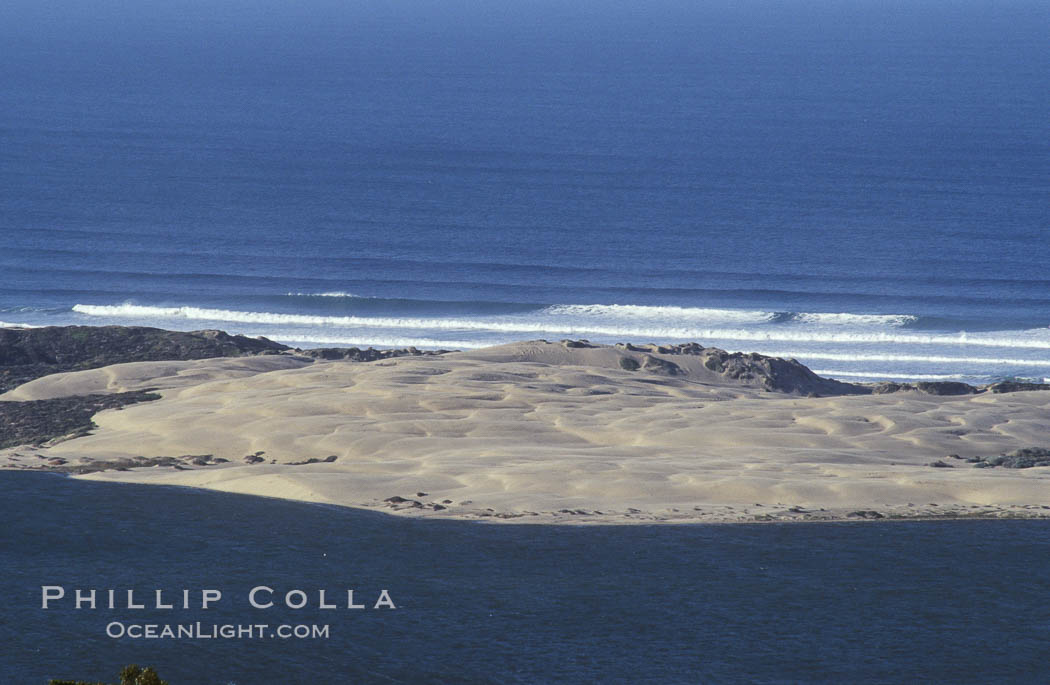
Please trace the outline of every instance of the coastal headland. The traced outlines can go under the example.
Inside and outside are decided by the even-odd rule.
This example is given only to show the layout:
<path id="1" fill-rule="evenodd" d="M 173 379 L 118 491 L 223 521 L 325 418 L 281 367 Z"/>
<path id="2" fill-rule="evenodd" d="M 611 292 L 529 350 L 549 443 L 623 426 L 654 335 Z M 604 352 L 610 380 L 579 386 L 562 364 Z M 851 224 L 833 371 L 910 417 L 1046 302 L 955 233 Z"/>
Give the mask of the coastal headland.
<path id="1" fill-rule="evenodd" d="M 189 486 L 385 511 L 401 515 L 535 523 L 733 522 L 978 517 L 1050 517 L 1050 385 L 1006 382 L 978 388 L 961 383 L 852 384 L 819 377 L 797 361 L 725 351 L 696 343 L 600 345 L 578 340 L 521 342 L 465 352 L 339 349 L 304 350 L 218 331 L 178 332 L 117 326 L 0 329 L 0 467 L 57 471 L 91 479 Z"/>

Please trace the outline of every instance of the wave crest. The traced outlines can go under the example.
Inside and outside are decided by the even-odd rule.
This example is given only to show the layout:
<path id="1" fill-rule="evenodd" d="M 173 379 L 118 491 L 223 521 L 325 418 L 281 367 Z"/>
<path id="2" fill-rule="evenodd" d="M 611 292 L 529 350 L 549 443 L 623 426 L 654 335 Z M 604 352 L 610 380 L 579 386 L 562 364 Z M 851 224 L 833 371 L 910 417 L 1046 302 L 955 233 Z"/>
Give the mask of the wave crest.
<path id="1" fill-rule="evenodd" d="M 187 306 L 163 307 L 130 304 L 114 305 L 94 305 L 76 304 L 72 311 L 90 316 L 118 318 L 173 319 L 254 324 L 310 326 L 329 328 L 362 328 L 404 330 L 467 331 L 482 333 L 508 333 L 532 335 L 605 336 L 622 340 L 665 340 L 826 343 L 896 343 L 918 345 L 957 345 L 1009 348 L 1050 349 L 1050 337 L 1030 335 L 1036 331 L 1017 332 L 1027 335 L 1010 337 L 967 333 L 902 333 L 888 330 L 765 327 L 743 328 L 706 327 L 704 321 L 675 325 L 676 321 L 625 318 L 609 320 L 592 317 L 552 317 L 544 314 L 549 308 L 534 314 L 483 318 L 441 318 L 334 316 L 241 311 Z"/>
<path id="2" fill-rule="evenodd" d="M 809 323 L 821 325 L 832 325 L 837 326 L 850 325 L 902 327 L 917 322 L 918 317 L 912 315 L 894 314 L 860 314 L 838 313 L 795 313 L 791 316 L 792 320 L 802 323 Z"/>
<path id="3" fill-rule="evenodd" d="M 694 322 L 755 323 L 763 323 L 773 321 L 775 312 L 761 311 L 669 306 L 579 304 L 560 304 L 546 307 L 542 312 L 554 316 L 575 317 L 589 319 L 605 318 L 637 320 Z"/>
<path id="4" fill-rule="evenodd" d="M 459 340 L 443 340 L 431 338 L 401 337 L 341 337 L 271 334 L 273 340 L 286 344 L 293 344 L 308 343 L 310 347 L 320 347 L 330 345 L 341 346 L 370 347 L 368 346 L 399 348 L 412 347 L 427 349 L 478 349 L 492 345 L 494 343 Z"/>
<path id="5" fill-rule="evenodd" d="M 342 291 L 333 291 L 329 292 L 314 293 L 302 292 L 287 292 L 285 296 L 292 297 L 314 297 L 337 298 L 362 299 L 369 299 L 364 296 L 358 295 L 354 293 Z"/>

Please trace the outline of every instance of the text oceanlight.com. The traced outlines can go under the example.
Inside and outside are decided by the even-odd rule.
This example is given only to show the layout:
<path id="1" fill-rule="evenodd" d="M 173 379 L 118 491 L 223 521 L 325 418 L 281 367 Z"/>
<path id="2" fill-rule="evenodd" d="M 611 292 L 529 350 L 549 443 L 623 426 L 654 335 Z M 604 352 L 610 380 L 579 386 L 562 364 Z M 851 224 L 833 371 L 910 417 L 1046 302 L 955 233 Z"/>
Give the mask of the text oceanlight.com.
<path id="1" fill-rule="evenodd" d="M 204 624 L 200 622 L 184 624 L 145 624 L 114 621 L 106 625 L 106 633 L 108 637 L 116 639 L 128 638 L 133 639 L 326 639 L 330 637 L 329 625 L 305 624 L 282 624 L 274 626 L 267 624 Z"/>

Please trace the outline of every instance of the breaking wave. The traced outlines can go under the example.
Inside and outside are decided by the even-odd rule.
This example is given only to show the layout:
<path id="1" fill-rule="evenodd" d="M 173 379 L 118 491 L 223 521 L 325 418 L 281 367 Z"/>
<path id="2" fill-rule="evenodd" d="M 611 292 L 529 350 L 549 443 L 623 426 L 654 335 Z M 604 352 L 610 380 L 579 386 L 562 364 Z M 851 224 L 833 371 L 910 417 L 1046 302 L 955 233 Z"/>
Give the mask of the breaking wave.
<path id="1" fill-rule="evenodd" d="M 966 374 L 915 374 L 890 372 L 858 371 L 849 371 L 818 369 L 813 369 L 814 373 L 821 376 L 836 379 L 863 380 L 867 379 L 890 380 L 939 381 L 963 381 L 973 377 Z"/>
<path id="2" fill-rule="evenodd" d="M 798 326 L 767 325 L 775 315 L 766 312 L 668 307 L 643 307 L 624 305 L 555 305 L 524 314 L 483 317 L 446 317 L 336 316 L 308 314 L 245 311 L 187 306 L 165 307 L 132 304 L 106 305 L 76 304 L 72 311 L 89 316 L 144 320 L 184 320 L 226 323 L 305 326 L 323 328 L 448 331 L 535 336 L 601 336 L 629 341 L 672 340 L 870 344 L 947 345 L 1029 349 L 1050 349 L 1050 337 L 1046 329 L 1023 331 L 936 333 L 905 332 L 899 329 L 899 317 L 872 319 L 877 315 L 807 314 L 797 316 Z M 837 324 L 828 326 L 802 323 L 811 315 L 824 324 L 830 315 Z M 854 326 L 845 325 L 846 317 L 855 317 Z"/>
<path id="3" fill-rule="evenodd" d="M 275 341 L 286 344 L 300 344 L 304 343 L 311 347 L 336 346 L 405 348 L 412 347 L 431 349 L 477 349 L 489 346 L 493 343 L 458 340 L 443 340 L 428 338 L 370 336 L 366 337 L 342 337 L 283 334 L 279 333 L 267 335 Z"/>
<path id="4" fill-rule="evenodd" d="M 934 364 L 965 364 L 1022 366 L 1043 367 L 1050 368 L 1050 359 L 1019 359 L 995 357 L 970 357 L 931 355 L 864 354 L 851 353 L 847 354 L 840 353 L 789 351 L 772 351 L 762 350 L 763 355 L 787 358 L 797 358 L 804 357 L 810 360 L 845 361 L 849 362 L 864 361 L 921 363 Z"/>
<path id="5" fill-rule="evenodd" d="M 807 323 L 841 326 L 846 325 L 880 325 L 898 327 L 914 324 L 918 321 L 918 317 L 909 315 L 888 314 L 890 315 L 872 314 L 826 313 L 793 313 L 789 315 L 792 320 Z"/>
<path id="6" fill-rule="evenodd" d="M 608 319 L 645 320 L 649 321 L 658 320 L 686 322 L 762 323 L 774 321 L 777 315 L 773 312 L 761 311 L 669 306 L 617 305 L 599 305 L 560 304 L 547 307 L 542 312 L 555 317 L 575 317 L 583 320 Z"/>

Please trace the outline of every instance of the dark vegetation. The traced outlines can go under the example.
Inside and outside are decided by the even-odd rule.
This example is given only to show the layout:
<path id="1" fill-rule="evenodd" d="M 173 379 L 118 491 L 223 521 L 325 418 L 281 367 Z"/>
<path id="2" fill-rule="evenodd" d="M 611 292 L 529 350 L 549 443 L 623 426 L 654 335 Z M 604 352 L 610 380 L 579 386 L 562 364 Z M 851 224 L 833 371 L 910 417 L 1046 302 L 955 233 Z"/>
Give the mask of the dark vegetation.
<path id="1" fill-rule="evenodd" d="M 250 338 L 214 330 L 183 332 L 144 327 L 103 326 L 67 326 L 24 329 L 0 329 L 0 393 L 41 377 L 55 373 L 90 369 L 127 362 L 184 360 L 280 353 L 291 348 L 262 338 Z M 0 402 L 0 448 L 26 444 L 39 444 L 55 438 L 81 436 L 96 427 L 91 418 L 98 411 L 161 398 L 148 390 L 114 394 L 83 395 L 44 400 Z"/>
<path id="2" fill-rule="evenodd" d="M 82 395 L 42 400 L 0 402 L 0 448 L 30 444 L 40 444 L 58 437 L 79 437 L 98 427 L 91 421 L 95 413 L 107 409 L 118 409 L 130 404 L 159 399 L 160 395 L 147 391 L 135 391 L 122 393 Z"/>
<path id="3" fill-rule="evenodd" d="M 67 326 L 23 329 L 0 329 L 0 393 L 37 378 L 54 373 L 90 369 L 125 362 L 188 360 L 279 353 L 291 348 L 263 338 L 251 338 L 215 330 L 181 332 L 145 327 L 101 326 Z"/>
<path id="4" fill-rule="evenodd" d="M 168 682 L 161 679 L 155 670 L 149 667 L 143 668 L 133 664 L 127 666 L 122 669 L 119 675 L 120 680 L 117 685 L 168 685 Z M 49 685 L 107 685 L 106 683 L 75 680 L 69 680 L 53 679 L 49 681 Z"/>

